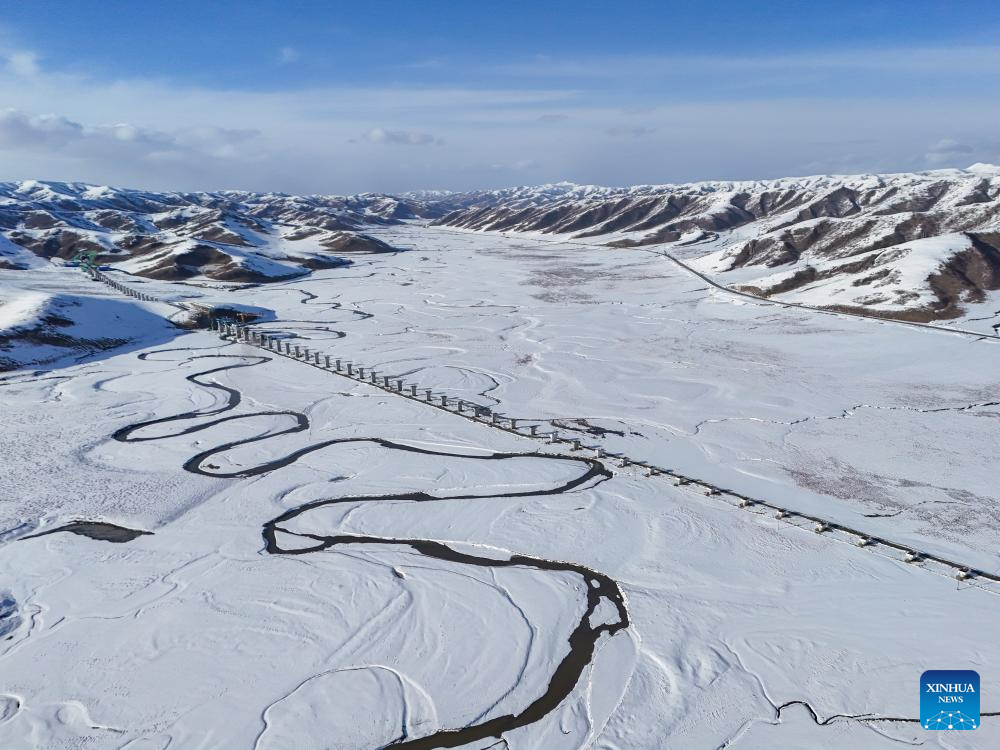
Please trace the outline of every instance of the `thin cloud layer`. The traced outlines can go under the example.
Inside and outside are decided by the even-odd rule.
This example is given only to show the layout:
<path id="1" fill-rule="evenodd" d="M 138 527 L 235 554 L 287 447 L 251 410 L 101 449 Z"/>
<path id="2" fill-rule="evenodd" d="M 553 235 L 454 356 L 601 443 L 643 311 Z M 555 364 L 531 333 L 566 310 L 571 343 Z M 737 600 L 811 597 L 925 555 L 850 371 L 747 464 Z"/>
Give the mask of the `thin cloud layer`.
<path id="1" fill-rule="evenodd" d="M 615 126 L 605 130 L 605 133 L 613 137 L 619 137 L 640 138 L 644 136 L 651 135 L 657 129 L 643 126 Z"/>
<path id="2" fill-rule="evenodd" d="M 239 146 L 257 135 L 258 131 L 250 129 L 237 130 L 213 127 L 194 127 L 172 132 L 155 131 L 126 123 L 107 125 L 85 125 L 61 115 L 49 114 L 33 115 L 14 109 L 0 110 L 0 148 L 15 150 L 43 150 L 47 152 L 60 152 L 75 157 L 91 158 L 178 159 L 189 157 L 233 158 L 239 155 L 237 150 Z"/>
<path id="3" fill-rule="evenodd" d="M 16 75 L 23 77 L 29 77 L 37 74 L 39 70 L 37 56 L 33 53 L 25 51 L 14 51 L 7 54 L 6 59 L 6 65 L 9 71 Z"/>
<path id="4" fill-rule="evenodd" d="M 950 162 L 957 158 L 967 161 L 971 159 L 975 155 L 977 148 L 969 144 L 959 142 L 953 139 L 942 139 L 932 145 L 925 155 L 925 159 L 931 164 L 942 164 Z"/>
<path id="5" fill-rule="evenodd" d="M 399 130 L 389 130 L 379 127 L 370 130 L 361 136 L 358 140 L 374 143 L 410 145 L 444 145 L 442 140 L 428 133 Z"/>
<path id="6" fill-rule="evenodd" d="M 278 60 L 279 64 L 289 64 L 298 61 L 301 56 L 299 52 L 296 48 L 289 46 L 284 46 L 278 50 Z"/>
<path id="7" fill-rule="evenodd" d="M 143 78 L 119 79 L 48 69 L 43 57 L 25 49 L 0 50 L 0 101 L 9 108 L 0 112 L 0 151 L 6 179 L 29 178 L 79 180 L 164 189 L 245 189 L 329 193 L 497 187 L 515 182 L 658 183 L 700 179 L 759 178 L 826 172 L 903 171 L 1000 161 L 1000 149 L 992 132 L 1000 103 L 959 86 L 949 93 L 910 94 L 902 84 L 893 94 L 875 97 L 846 90 L 836 95 L 814 96 L 809 85 L 769 96 L 762 83 L 734 97 L 704 95 L 739 65 L 783 77 L 782 57 L 685 62 L 686 84 L 653 91 L 604 86 L 609 78 L 590 69 L 635 69 L 632 59 L 602 60 L 600 66 L 575 65 L 573 81 L 558 85 L 555 77 L 484 79 L 479 86 L 310 86 L 248 90 L 219 89 Z M 876 53 L 857 54 L 865 65 L 879 65 L 915 85 L 924 73 L 909 74 L 900 63 L 909 56 L 897 51 L 884 60 Z M 975 65 L 992 58 L 992 48 L 961 52 L 956 63 L 969 78 Z M 843 55 L 814 58 L 812 65 L 828 72 L 862 64 Z M 563 63 L 534 61 L 540 67 Z"/>

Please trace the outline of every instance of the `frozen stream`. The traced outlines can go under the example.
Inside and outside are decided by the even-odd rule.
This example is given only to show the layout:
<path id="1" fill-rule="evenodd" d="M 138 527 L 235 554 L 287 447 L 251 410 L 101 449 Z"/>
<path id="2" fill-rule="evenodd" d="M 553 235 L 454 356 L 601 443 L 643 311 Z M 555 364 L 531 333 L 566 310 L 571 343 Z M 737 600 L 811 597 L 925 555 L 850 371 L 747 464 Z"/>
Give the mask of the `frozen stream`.
<path id="1" fill-rule="evenodd" d="M 916 723 L 919 674 L 926 669 L 974 668 L 983 676 L 983 711 L 995 714 L 1000 597 L 672 487 L 609 469 L 598 459 L 547 452 L 536 443 L 202 331 L 37 374 L 15 373 L 0 382 L 4 424 L 0 447 L 16 470 L 4 480 L 0 553 L 0 747 L 109 750 L 460 747 L 470 750 L 661 750 L 665 748 L 975 748 L 1000 742 L 994 718 L 964 737 L 925 732 Z M 383 230 L 414 250 L 281 284 L 241 289 L 128 280 L 156 297 L 251 305 L 275 311 L 255 328 L 290 333 L 297 343 L 575 434 L 698 477 L 996 569 L 997 515 L 988 446 L 998 439 L 994 350 L 948 334 L 765 308 L 718 295 L 647 254 L 404 228 Z M 69 275 L 57 281 L 76 295 L 94 291 Z"/>
<path id="2" fill-rule="evenodd" d="M 226 478 L 249 477 L 281 469 L 310 453 L 343 443 L 368 443 L 422 457 L 447 457 L 473 461 L 509 462 L 523 457 L 578 465 L 579 475 L 558 486 L 516 492 L 438 496 L 422 492 L 366 496 L 349 496 L 316 500 L 289 510 L 265 524 L 263 534 L 267 552 L 276 555 L 301 555 L 354 545 L 377 546 L 405 545 L 427 558 L 487 568 L 517 567 L 577 574 L 586 593 L 586 606 L 579 621 L 568 637 L 569 650 L 552 674 L 545 692 L 517 713 L 505 714 L 471 726 L 440 731 L 426 737 L 410 738 L 404 733 L 392 746 L 414 750 L 462 746 L 488 737 L 501 738 L 504 733 L 532 724 L 557 708 L 572 693 L 590 662 L 601 636 L 612 636 L 628 626 L 628 615 L 620 588 L 611 578 L 583 566 L 516 554 L 505 559 L 472 554 L 431 539 L 388 538 L 347 533 L 323 534 L 308 531 L 310 513 L 328 506 L 403 502 L 422 503 L 491 498 L 510 498 L 556 495 L 605 480 L 612 475 L 599 462 L 591 459 L 563 457 L 540 453 L 500 453 L 469 455 L 415 447 L 379 438 L 340 438 L 312 444 L 287 455 L 225 474 L 208 468 L 213 458 L 242 445 L 310 429 L 307 415 L 293 412 L 254 412 L 223 417 L 217 415 L 234 410 L 241 401 L 240 391 L 204 379 L 230 369 L 261 365 L 270 358 L 232 355 L 195 355 L 191 359 L 220 359 L 237 360 L 231 364 L 207 369 L 185 377 L 189 382 L 225 394 L 225 401 L 217 407 L 140 422 L 118 430 L 113 437 L 122 442 L 147 441 L 190 434 L 228 421 L 260 417 L 289 417 L 295 423 L 286 429 L 228 442 L 196 454 L 184 463 L 185 470 L 205 476 Z M 144 438 L 140 435 L 151 427 L 213 417 L 214 419 L 183 426 L 179 431 Z M 602 603 L 610 607 L 599 612 Z"/>

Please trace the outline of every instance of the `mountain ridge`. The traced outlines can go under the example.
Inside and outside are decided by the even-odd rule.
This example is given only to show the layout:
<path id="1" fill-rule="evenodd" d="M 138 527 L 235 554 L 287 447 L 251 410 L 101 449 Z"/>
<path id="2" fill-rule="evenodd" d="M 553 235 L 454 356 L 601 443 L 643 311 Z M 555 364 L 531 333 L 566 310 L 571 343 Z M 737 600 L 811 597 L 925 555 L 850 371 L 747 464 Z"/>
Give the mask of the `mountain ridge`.
<path id="1" fill-rule="evenodd" d="M 685 184 L 607 188 L 566 183 L 483 192 L 462 197 L 464 204 L 434 221 L 435 225 L 474 231 L 496 231 L 600 243 L 616 247 L 663 248 L 684 255 L 693 266 L 725 284 L 760 296 L 853 312 L 921 321 L 960 318 L 970 305 L 986 302 L 1000 286 L 1000 166 L 978 163 L 968 168 L 892 174 L 826 175 L 746 181 L 710 181 Z"/>
<path id="2" fill-rule="evenodd" d="M 480 191 L 414 191 L 397 195 L 370 192 L 347 196 L 225 190 L 210 192 L 167 192 L 126 189 L 75 182 L 0 182 L 0 268 L 28 269 L 51 260 L 66 261 L 82 250 L 96 252 L 101 261 L 133 274 L 162 279 L 203 278 L 242 283 L 275 281 L 350 264 L 352 255 L 398 251 L 370 232 L 378 227 L 414 221 L 464 231 L 505 232 L 624 248 L 665 249 L 727 286 L 763 297 L 871 315 L 921 321 L 959 319 L 1000 289 L 1000 166 L 978 163 L 967 168 L 891 174 L 817 175 L 760 180 L 723 180 L 614 187 L 563 182 Z"/>
<path id="3" fill-rule="evenodd" d="M 358 196 L 302 196 L 244 191 L 193 192 L 163 192 L 115 188 L 76 182 L 26 181 L 0 183 L 0 267 L 24 269 L 32 266 L 31 257 L 68 260 L 81 251 L 94 251 L 100 260 L 137 275 L 174 280 L 197 277 L 240 282 L 264 282 L 304 275 L 311 270 L 348 265 L 352 254 L 392 252 L 396 249 L 362 230 L 414 218 L 426 212 L 425 207 L 382 194 L 365 194 Z"/>

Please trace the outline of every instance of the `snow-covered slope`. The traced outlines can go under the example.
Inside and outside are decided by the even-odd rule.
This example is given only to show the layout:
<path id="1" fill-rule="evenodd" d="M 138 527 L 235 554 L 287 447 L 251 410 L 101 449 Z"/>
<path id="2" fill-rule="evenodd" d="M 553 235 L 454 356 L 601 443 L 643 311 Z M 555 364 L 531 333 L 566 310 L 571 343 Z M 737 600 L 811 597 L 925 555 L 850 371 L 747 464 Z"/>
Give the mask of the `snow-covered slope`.
<path id="1" fill-rule="evenodd" d="M 98 252 L 104 262 L 119 263 L 124 270 L 153 278 L 180 279 L 201 276 L 222 280 L 260 282 L 303 275 L 314 269 L 346 265 L 351 254 L 393 251 L 392 247 L 360 231 L 367 226 L 390 223 L 425 215 L 429 209 L 421 203 L 371 193 L 348 197 L 326 196 L 301 197 L 275 193 L 222 192 L 214 193 L 159 193 L 73 183 L 25 181 L 0 184 L 0 268 L 23 269 L 38 265 L 38 259 L 70 259 L 82 250 Z"/>
<path id="2" fill-rule="evenodd" d="M 165 342 L 176 336 L 178 332 L 166 320 L 137 303 L 114 296 L 97 296 L 67 292 L 46 292 L 0 288 L 0 372 L 48 364 L 69 358 L 77 358 L 97 352 L 120 348 L 138 342 L 149 345 Z"/>
<path id="3" fill-rule="evenodd" d="M 939 170 L 912 174 L 820 176 L 759 181 L 717 182 L 611 188 L 564 183 L 448 196 L 445 200 L 456 208 L 435 224 L 474 230 L 539 233 L 627 247 L 657 246 L 683 253 L 699 270 L 717 275 L 720 282 L 779 299 L 921 320 L 959 317 L 966 304 L 988 301 L 991 290 L 1000 289 L 1000 166 L 977 164 L 965 170 Z"/>

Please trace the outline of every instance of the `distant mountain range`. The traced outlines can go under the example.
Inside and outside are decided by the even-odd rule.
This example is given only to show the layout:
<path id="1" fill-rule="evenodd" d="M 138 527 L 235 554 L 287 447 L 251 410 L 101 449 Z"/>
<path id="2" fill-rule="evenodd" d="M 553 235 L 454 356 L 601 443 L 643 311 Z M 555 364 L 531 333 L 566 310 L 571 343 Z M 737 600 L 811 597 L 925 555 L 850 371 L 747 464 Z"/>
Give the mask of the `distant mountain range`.
<path id="1" fill-rule="evenodd" d="M 246 283 L 282 279 L 348 263 L 351 255 L 394 251 L 390 245 L 365 232 L 375 226 L 413 221 L 462 230 L 517 233 L 538 238 L 667 251 L 723 284 L 764 297 L 911 320 L 956 319 L 1000 287 L 1000 167 L 980 164 L 968 168 L 902 174 L 833 176 L 611 188 L 568 183 L 472 192 L 423 191 L 398 195 L 306 196 L 251 192 L 159 193 L 68 183 L 36 182 L 0 183 L 0 267 L 27 268 L 47 258 L 70 258 L 81 249 L 92 249 L 119 269 L 153 278 L 180 279 L 199 277 Z"/>
<path id="2" fill-rule="evenodd" d="M 261 194 L 245 192 L 169 193 L 119 189 L 75 183 L 25 181 L 0 184 L 0 267 L 28 269 L 42 260 L 70 259 L 82 250 L 98 252 L 101 261 L 128 272 L 152 278 L 178 280 L 196 277 L 238 282 L 264 282 L 304 275 L 311 270 L 346 265 L 353 254 L 391 252 L 391 246 L 360 231 L 367 227 L 420 217 L 424 205 L 383 195 L 367 194 L 348 197 Z"/>
<path id="3" fill-rule="evenodd" d="M 1000 289 L 1000 166 L 977 164 L 965 170 L 940 170 L 911 174 L 828 176 L 754 181 L 606 188 L 566 183 L 448 196 L 453 209 L 434 224 L 478 231 L 516 232 L 627 247 L 665 249 L 724 284 L 765 297 L 918 321 L 953 318 L 963 315 L 963 304 L 987 301 L 989 291 Z"/>

